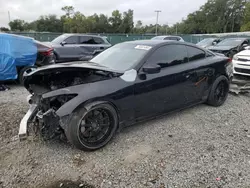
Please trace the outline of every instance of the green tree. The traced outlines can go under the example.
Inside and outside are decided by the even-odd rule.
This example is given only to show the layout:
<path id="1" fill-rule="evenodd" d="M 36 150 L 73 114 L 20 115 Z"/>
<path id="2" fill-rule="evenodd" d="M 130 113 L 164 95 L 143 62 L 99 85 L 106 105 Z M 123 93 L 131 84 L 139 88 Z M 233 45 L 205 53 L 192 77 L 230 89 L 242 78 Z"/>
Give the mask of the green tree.
<path id="1" fill-rule="evenodd" d="M 4 27 L 0 27 L 0 31 L 5 32 L 11 31 L 9 29 L 9 28 Z"/>
<path id="2" fill-rule="evenodd" d="M 36 27 L 37 31 L 44 32 L 62 32 L 63 30 L 63 24 L 60 19 L 58 19 L 56 15 L 46 15 L 44 16 L 40 16 L 40 17 L 37 21 L 36 19 L 36 23 L 34 23 L 35 27 Z"/>
<path id="3" fill-rule="evenodd" d="M 119 32 L 122 33 L 132 33 L 133 31 L 134 26 L 133 17 L 133 10 L 129 9 L 128 11 L 123 13 L 122 23 L 119 28 Z"/>
<path id="4" fill-rule="evenodd" d="M 250 3 L 249 1 L 246 5 L 244 15 L 243 23 L 241 27 L 241 31 L 243 32 L 246 31 L 250 31 Z"/>
<path id="5" fill-rule="evenodd" d="M 70 17 L 74 15 L 74 7 L 72 6 L 65 6 L 60 9 L 63 11 L 64 11 L 66 16 L 69 17 Z"/>
<path id="6" fill-rule="evenodd" d="M 110 24 L 111 22 L 111 29 L 113 32 L 114 33 L 119 33 L 121 25 L 122 25 L 122 14 L 118 11 L 120 10 L 114 10 L 112 13 L 112 15 L 109 19 Z"/>
<path id="7" fill-rule="evenodd" d="M 24 20 L 16 19 L 14 20 L 10 22 L 9 21 L 9 25 L 12 31 L 24 31 L 25 27 L 24 29 L 25 21 Z"/>

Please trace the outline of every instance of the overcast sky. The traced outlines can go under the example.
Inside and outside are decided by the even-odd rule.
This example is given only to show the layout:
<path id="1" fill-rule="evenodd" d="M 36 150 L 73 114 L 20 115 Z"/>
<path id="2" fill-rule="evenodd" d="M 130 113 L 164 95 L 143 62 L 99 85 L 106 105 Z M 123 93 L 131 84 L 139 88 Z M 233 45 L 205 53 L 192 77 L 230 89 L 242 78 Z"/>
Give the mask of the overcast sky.
<path id="1" fill-rule="evenodd" d="M 10 13 L 11 20 L 16 19 L 22 19 L 26 21 L 32 21 L 36 19 L 41 15 L 53 14 L 62 15 L 61 7 L 68 5 L 74 6 L 76 11 L 79 11 L 88 16 L 96 13 L 98 14 L 103 13 L 109 16 L 113 10 L 117 9 L 123 12 L 129 9 L 134 9 L 134 21 L 142 20 L 143 24 L 155 24 L 156 20 L 156 14 L 153 10 L 161 10 L 159 18 L 159 24 L 168 24 L 170 25 L 185 18 L 188 14 L 196 10 L 208 0 L 0 0 L 0 26 L 8 26 L 8 10 Z"/>

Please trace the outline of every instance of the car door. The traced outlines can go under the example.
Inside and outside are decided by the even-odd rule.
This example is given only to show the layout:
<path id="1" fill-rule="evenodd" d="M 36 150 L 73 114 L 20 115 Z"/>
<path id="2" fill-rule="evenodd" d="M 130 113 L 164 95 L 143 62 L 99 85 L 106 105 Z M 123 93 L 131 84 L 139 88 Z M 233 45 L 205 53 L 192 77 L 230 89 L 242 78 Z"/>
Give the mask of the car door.
<path id="1" fill-rule="evenodd" d="M 83 59 L 87 60 L 91 58 L 92 58 L 95 51 L 97 47 L 95 42 L 92 36 L 87 36 L 87 35 L 85 36 L 80 36 L 80 41 L 79 45 L 80 49 L 80 54 L 79 54 L 82 60 Z"/>
<path id="2" fill-rule="evenodd" d="M 56 49 L 58 54 L 60 57 L 60 59 L 67 60 L 77 60 L 79 57 L 79 53 L 80 53 L 78 45 L 79 41 L 79 37 L 77 36 L 70 36 L 64 40 L 62 45 Z"/>
<path id="3" fill-rule="evenodd" d="M 143 67 L 149 67 L 160 66 L 162 70 L 158 73 L 154 74 L 145 74 L 145 77 L 138 76 L 135 86 L 135 92 L 136 104 L 135 113 L 137 118 L 141 118 L 174 110 L 182 107 L 186 105 L 187 101 L 185 94 L 185 90 L 187 87 L 188 78 L 186 78 L 185 71 L 185 67 L 182 65 L 188 61 L 187 54 L 187 50 L 185 45 L 176 44 L 169 45 L 163 46 L 154 51 L 147 60 L 139 71 L 139 75 L 143 75 Z"/>
<path id="4" fill-rule="evenodd" d="M 212 77 L 214 73 L 214 69 L 210 67 L 209 60 L 210 58 L 214 58 L 212 54 L 208 54 L 203 50 L 202 49 L 187 45 L 186 48 L 187 48 L 188 56 L 188 63 L 183 64 L 183 68 L 185 69 L 184 75 L 186 76 L 186 84 L 185 93 L 187 101 L 187 105 L 189 105 L 200 102 L 203 100 L 207 93 L 209 88 L 209 83 L 210 77 Z"/>

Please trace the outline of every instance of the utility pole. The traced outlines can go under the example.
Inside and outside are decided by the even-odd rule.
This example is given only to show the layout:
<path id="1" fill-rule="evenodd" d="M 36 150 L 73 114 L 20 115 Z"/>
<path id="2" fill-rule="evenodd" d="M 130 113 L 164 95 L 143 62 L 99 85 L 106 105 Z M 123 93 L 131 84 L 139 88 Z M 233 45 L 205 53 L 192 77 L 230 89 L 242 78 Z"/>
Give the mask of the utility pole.
<path id="1" fill-rule="evenodd" d="M 157 14 L 156 21 L 156 30 L 155 33 L 157 37 L 158 31 L 158 23 L 159 13 L 162 11 L 160 10 L 155 10 L 156 14 Z"/>
<path id="2" fill-rule="evenodd" d="M 168 21 L 166 24 L 166 36 L 168 32 Z"/>
<path id="3" fill-rule="evenodd" d="M 11 21 L 10 16 L 10 12 L 8 10 L 8 15 L 9 23 Z"/>
<path id="4" fill-rule="evenodd" d="M 176 36 L 178 33 L 178 25 L 176 23 Z"/>

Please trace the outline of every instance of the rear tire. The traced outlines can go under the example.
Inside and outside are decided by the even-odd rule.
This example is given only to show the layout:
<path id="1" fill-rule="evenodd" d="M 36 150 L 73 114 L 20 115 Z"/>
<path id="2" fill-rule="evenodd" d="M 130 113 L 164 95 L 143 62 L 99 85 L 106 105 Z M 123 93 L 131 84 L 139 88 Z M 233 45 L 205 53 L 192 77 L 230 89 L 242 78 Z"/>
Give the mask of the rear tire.
<path id="1" fill-rule="evenodd" d="M 79 149 L 86 151 L 93 151 L 101 148 L 107 144 L 111 140 L 115 133 L 117 129 L 118 125 L 118 117 L 115 109 L 110 105 L 106 103 L 95 105 L 90 108 L 91 109 L 86 110 L 85 108 L 78 109 L 72 116 L 69 124 L 65 131 L 65 133 L 70 143 Z"/>
<path id="2" fill-rule="evenodd" d="M 228 96 L 229 88 L 229 81 L 227 77 L 222 75 L 218 77 L 217 77 L 213 84 L 211 89 L 210 92 L 207 102 L 209 105 L 217 107 L 223 105 L 226 100 Z"/>

